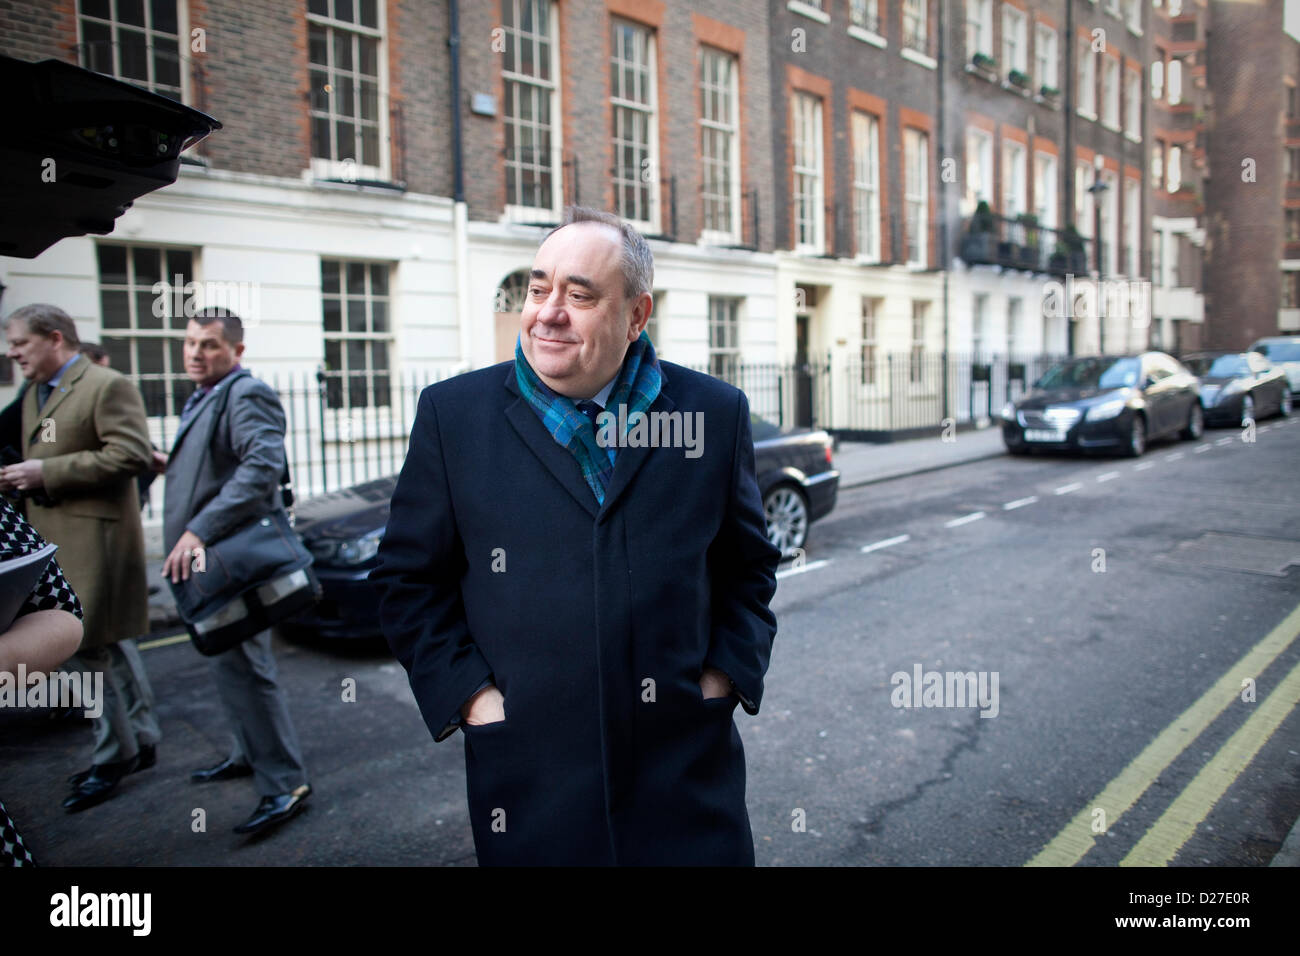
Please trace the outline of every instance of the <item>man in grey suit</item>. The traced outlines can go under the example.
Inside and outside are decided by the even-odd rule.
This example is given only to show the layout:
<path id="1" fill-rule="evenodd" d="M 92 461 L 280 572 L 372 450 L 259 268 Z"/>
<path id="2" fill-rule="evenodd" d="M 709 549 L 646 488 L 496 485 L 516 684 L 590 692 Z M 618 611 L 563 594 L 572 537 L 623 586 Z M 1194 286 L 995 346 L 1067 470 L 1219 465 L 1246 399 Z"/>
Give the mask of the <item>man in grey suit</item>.
<path id="1" fill-rule="evenodd" d="M 162 572 L 174 582 L 189 579 L 198 549 L 225 537 L 252 519 L 281 508 L 280 482 L 284 469 L 285 416 L 277 395 L 268 385 L 244 373 L 239 361 L 244 351 L 242 320 L 223 309 L 206 309 L 188 323 L 184 347 L 186 373 L 199 387 L 186 403 L 170 457 L 155 452 L 155 467 L 165 468 L 164 547 L 169 550 Z M 270 629 L 212 658 L 215 683 L 235 736 L 231 755 L 217 765 L 192 773 L 194 782 L 209 782 L 253 775 L 261 800 L 249 819 L 233 829 L 238 833 L 254 834 L 286 821 L 300 810 L 311 790 L 284 692 L 278 684 Z M 218 418 L 216 404 L 223 389 L 230 389 L 226 409 Z"/>

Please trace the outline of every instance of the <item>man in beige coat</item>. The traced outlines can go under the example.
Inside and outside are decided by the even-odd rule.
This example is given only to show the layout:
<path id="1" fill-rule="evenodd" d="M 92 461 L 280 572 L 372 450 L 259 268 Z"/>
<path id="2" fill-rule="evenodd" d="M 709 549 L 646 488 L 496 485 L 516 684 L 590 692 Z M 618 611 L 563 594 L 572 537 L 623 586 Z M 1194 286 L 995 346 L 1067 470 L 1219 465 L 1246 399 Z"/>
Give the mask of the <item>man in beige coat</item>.
<path id="1" fill-rule="evenodd" d="M 18 309 L 4 322 L 9 354 L 29 381 L 22 408 L 22 460 L 0 469 L 0 491 L 23 493 L 28 520 L 46 540 L 59 546 L 58 560 L 84 609 L 84 635 L 77 657 L 83 665 L 104 673 L 104 708 L 94 722 L 95 744 L 91 767 L 71 779 L 73 789 L 63 806 L 74 813 L 106 800 L 124 776 L 154 764 L 160 730 L 151 710 L 152 694 L 133 638 L 148 631 L 148 594 L 136 475 L 151 466 L 152 456 L 143 401 L 136 387 L 119 373 L 96 365 L 80 354 L 75 322 L 53 305 L 36 304 Z"/>

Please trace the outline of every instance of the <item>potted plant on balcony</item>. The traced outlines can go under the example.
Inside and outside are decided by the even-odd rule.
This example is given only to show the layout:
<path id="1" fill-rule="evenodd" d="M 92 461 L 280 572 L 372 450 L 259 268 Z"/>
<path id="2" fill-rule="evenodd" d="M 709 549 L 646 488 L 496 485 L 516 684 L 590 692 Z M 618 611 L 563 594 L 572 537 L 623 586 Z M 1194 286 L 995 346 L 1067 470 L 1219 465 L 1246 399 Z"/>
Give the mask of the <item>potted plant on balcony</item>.
<path id="1" fill-rule="evenodd" d="M 994 218 L 987 201 L 980 200 L 969 222 L 967 232 L 963 237 L 960 255 L 967 264 L 985 264 L 993 262 Z"/>
<path id="2" fill-rule="evenodd" d="M 1038 269 L 1040 261 L 1039 250 L 1039 225 L 1036 215 L 1029 213 L 1022 213 L 1017 217 L 1017 221 L 1021 228 L 1022 236 L 1022 243 L 1019 248 L 1019 254 L 1018 261 L 1022 268 L 1030 270 Z"/>
<path id="3" fill-rule="evenodd" d="M 976 52 L 971 59 L 971 68 L 985 78 L 996 83 L 997 77 L 997 68 L 996 61 L 991 55 L 981 52 Z"/>
<path id="4" fill-rule="evenodd" d="M 1049 260 L 1049 269 L 1052 273 L 1083 275 L 1087 273 L 1087 265 L 1085 240 L 1073 225 L 1068 225 L 1061 233 L 1053 254 Z"/>
<path id="5" fill-rule="evenodd" d="M 1022 91 L 1028 91 L 1031 83 L 1030 77 L 1027 73 L 1013 68 L 1008 75 L 1008 83 Z"/>

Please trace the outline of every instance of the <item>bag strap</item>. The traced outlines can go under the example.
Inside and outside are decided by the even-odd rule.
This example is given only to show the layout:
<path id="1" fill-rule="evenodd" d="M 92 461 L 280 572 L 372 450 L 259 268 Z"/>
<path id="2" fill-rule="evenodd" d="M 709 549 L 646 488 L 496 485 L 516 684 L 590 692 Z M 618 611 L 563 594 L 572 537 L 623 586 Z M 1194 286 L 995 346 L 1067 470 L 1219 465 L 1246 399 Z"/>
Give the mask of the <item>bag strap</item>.
<path id="1" fill-rule="evenodd" d="M 216 399 L 217 403 L 214 409 L 214 430 L 220 423 L 221 416 L 225 413 L 235 382 L 245 377 L 253 377 L 247 369 L 242 370 L 229 380 Z M 286 453 L 283 468 L 280 478 L 280 490 L 282 502 L 286 511 L 291 509 L 294 501 L 294 497 L 291 486 L 291 477 L 288 462 L 288 457 Z"/>

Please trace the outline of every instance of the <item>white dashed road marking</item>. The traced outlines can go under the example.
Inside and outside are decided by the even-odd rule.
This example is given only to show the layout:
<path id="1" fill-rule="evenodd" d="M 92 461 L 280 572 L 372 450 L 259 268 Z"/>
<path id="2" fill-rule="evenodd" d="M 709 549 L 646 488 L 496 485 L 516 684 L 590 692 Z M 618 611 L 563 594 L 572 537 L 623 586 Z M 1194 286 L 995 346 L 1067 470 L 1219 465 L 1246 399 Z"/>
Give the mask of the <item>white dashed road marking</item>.
<path id="1" fill-rule="evenodd" d="M 1083 487 L 1081 482 L 1074 482 L 1059 487 L 1054 490 L 1054 495 L 1062 495 L 1071 493 L 1078 490 Z"/>
<path id="2" fill-rule="evenodd" d="M 1142 462 L 1134 465 L 1134 471 L 1141 471 L 1149 469 L 1155 466 L 1155 462 Z"/>
<path id="3" fill-rule="evenodd" d="M 868 553 L 898 544 L 900 544 L 910 540 L 910 535 L 906 534 L 896 536 L 872 543 L 861 547 L 861 553 Z"/>
<path id="4" fill-rule="evenodd" d="M 826 566 L 830 560 L 819 560 L 807 564 L 795 566 L 782 570 L 777 571 L 775 577 L 779 580 L 785 577 L 808 572 Z"/>
<path id="5" fill-rule="evenodd" d="M 979 511 L 945 522 L 945 528 L 952 528 L 979 520 L 985 517 L 985 511 Z"/>
<path id="6" fill-rule="evenodd" d="M 1101 483 L 1109 481 L 1119 477 L 1120 473 L 1117 471 L 1110 471 L 1097 476 L 1095 480 L 1099 483 Z"/>
<path id="7" fill-rule="evenodd" d="M 1175 452 L 1165 456 L 1165 461 L 1175 461 L 1185 457 L 1184 452 Z"/>
<path id="8" fill-rule="evenodd" d="M 1038 496 L 1030 496 L 1025 498 L 1019 499 L 1006 503 L 1002 506 L 1004 510 L 1008 511 L 1013 510 L 1038 502 Z"/>
<path id="9" fill-rule="evenodd" d="M 1234 439 L 1231 437 L 1224 437 L 1217 440 L 1215 444 L 1219 446 L 1223 446 L 1231 443 Z"/>

